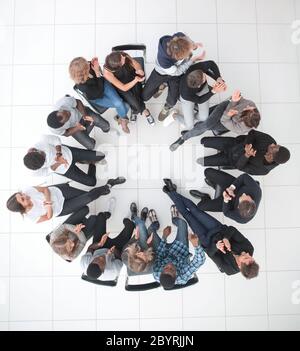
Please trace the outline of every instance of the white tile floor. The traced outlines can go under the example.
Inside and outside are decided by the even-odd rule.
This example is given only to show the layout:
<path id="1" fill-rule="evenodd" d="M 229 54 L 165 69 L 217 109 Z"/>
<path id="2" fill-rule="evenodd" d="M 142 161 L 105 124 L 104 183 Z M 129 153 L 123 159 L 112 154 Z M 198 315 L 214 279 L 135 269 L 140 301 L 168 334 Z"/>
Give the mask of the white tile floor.
<path id="1" fill-rule="evenodd" d="M 113 12 L 109 2 L 102 0 L 43 0 L 0 0 L 0 111 L 2 119 L 2 131 L 0 149 L 2 165 L 0 192 L 0 330 L 216 330 L 300 330 L 300 225 L 299 216 L 300 174 L 299 168 L 300 154 L 299 122 L 300 104 L 300 44 L 294 45 L 291 41 L 293 20 L 300 19 L 300 0 L 135 0 L 115 0 Z M 207 58 L 217 61 L 231 93 L 236 87 L 259 104 L 262 114 L 261 129 L 273 135 L 277 141 L 288 146 L 292 152 L 291 160 L 262 179 L 263 189 L 263 201 L 257 216 L 251 223 L 240 228 L 254 244 L 261 271 L 259 278 L 248 282 L 240 276 L 226 277 L 218 272 L 213 263 L 208 260 L 198 273 L 200 282 L 189 289 L 167 293 L 160 289 L 142 293 L 127 293 L 124 289 L 124 275 L 121 276 L 118 287 L 112 289 L 96 287 L 81 281 L 79 260 L 69 265 L 52 254 L 43 236 L 59 221 L 37 225 L 26 223 L 17 215 L 11 214 L 5 209 L 5 201 L 10 193 L 26 184 L 39 184 L 45 180 L 30 178 L 21 163 L 23 153 L 46 129 L 45 120 L 53 102 L 66 93 L 73 94 L 71 81 L 68 76 L 67 65 L 74 56 L 81 55 L 89 58 L 96 54 L 102 63 L 113 45 L 132 42 L 144 42 L 148 47 L 146 69 L 149 75 L 153 67 L 158 39 L 161 35 L 181 30 L 206 46 Z M 128 182 L 112 191 L 118 200 L 116 213 L 109 222 L 112 234 L 120 230 L 122 217 L 127 214 L 130 201 L 135 199 L 141 207 L 145 205 L 156 208 L 163 226 L 169 223 L 169 200 L 161 191 L 161 177 L 171 176 L 185 195 L 191 187 L 203 187 L 203 169 L 194 162 L 203 151 L 196 138 L 172 155 L 167 146 L 179 135 L 179 126 L 173 125 L 166 129 L 157 124 L 152 130 L 141 118 L 135 126 L 131 126 L 131 137 L 97 134 L 99 149 L 108 151 L 109 167 L 99 166 L 100 184 L 109 176 L 120 174 L 127 176 Z M 160 109 L 164 96 L 157 100 L 151 100 L 149 106 L 155 116 Z M 101 198 L 90 210 L 95 211 L 105 207 L 105 198 Z M 57 181 L 59 177 L 50 177 L 47 182 Z M 217 218 L 223 220 L 223 215 L 217 214 Z M 108 112 L 110 119 L 114 113 Z"/>

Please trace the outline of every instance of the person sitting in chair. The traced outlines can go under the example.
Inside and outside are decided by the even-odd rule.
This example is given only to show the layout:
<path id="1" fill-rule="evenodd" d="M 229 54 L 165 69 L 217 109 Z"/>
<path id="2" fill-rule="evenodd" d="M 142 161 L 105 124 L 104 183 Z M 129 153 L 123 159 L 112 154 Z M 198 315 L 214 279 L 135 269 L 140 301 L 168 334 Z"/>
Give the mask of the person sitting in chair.
<path id="1" fill-rule="evenodd" d="M 196 190 L 190 190 L 190 194 L 195 197 L 202 199 L 198 204 L 198 208 L 204 211 L 221 212 L 227 217 L 239 223 L 247 223 L 254 218 L 260 204 L 262 193 L 259 183 L 247 174 L 243 174 L 236 178 L 222 171 L 211 168 L 207 168 L 204 172 L 206 185 L 207 184 L 215 189 L 220 185 L 222 192 L 216 199 L 211 199 L 209 195 Z"/>
<path id="2" fill-rule="evenodd" d="M 256 130 L 252 130 L 246 135 L 242 135 L 235 138 L 233 137 L 205 137 L 200 140 L 204 147 L 208 147 L 216 149 L 221 152 L 217 154 L 197 159 L 197 162 L 203 166 L 228 166 L 234 169 L 239 169 L 239 170 L 252 175 L 265 175 L 280 164 L 286 163 L 290 157 L 290 153 L 288 149 L 282 146 L 277 144 L 275 140 L 268 134 Z"/>
<path id="3" fill-rule="evenodd" d="M 47 118 L 47 124 L 53 134 L 59 135 L 67 137 L 71 136 L 82 145 L 89 150 L 93 150 L 96 143 L 95 139 L 89 136 L 94 126 L 98 127 L 105 133 L 110 130 L 110 124 L 102 117 L 94 112 L 89 108 L 83 105 L 81 101 L 70 96 L 66 95 L 57 102 L 54 107 L 54 111 L 49 114 Z"/>
<path id="4" fill-rule="evenodd" d="M 62 145 L 60 138 L 53 135 L 44 135 L 39 142 L 29 149 L 23 159 L 24 165 L 31 170 L 34 176 L 47 176 L 54 173 L 60 174 L 79 183 L 89 186 L 95 186 L 97 182 L 96 175 L 96 163 L 104 161 L 105 155 L 99 151 L 86 150 L 64 145 Z M 81 169 L 77 167 L 76 163 L 89 163 L 88 173 L 83 172 Z"/>
<path id="5" fill-rule="evenodd" d="M 114 106 L 120 119 L 126 121 L 127 119 L 128 107 L 126 104 L 118 94 L 114 87 L 103 77 L 101 68 L 97 57 L 94 57 L 89 63 L 84 57 L 77 57 L 72 60 L 69 66 L 69 71 L 71 78 L 75 83 L 75 87 L 83 93 L 89 101 L 101 107 L 105 107 L 109 108 Z M 120 124 L 124 129 L 125 124 Z"/>
<path id="6" fill-rule="evenodd" d="M 177 228 L 177 234 L 175 239 L 171 244 L 167 243 L 167 239 L 171 233 L 171 227 L 167 226 L 163 231 L 163 235 L 156 252 L 156 258 L 153 269 L 153 275 L 156 281 L 158 281 L 166 289 L 172 289 L 176 284 L 180 285 L 184 285 L 192 278 L 194 274 L 205 261 L 205 254 L 203 248 L 201 247 L 197 236 L 191 233 L 188 235 L 187 223 L 183 219 L 179 218 L 179 214 L 175 206 L 171 206 L 171 212 L 172 222 Z M 195 252 L 192 261 L 190 261 L 189 242 L 190 240 L 195 250 Z"/>
<path id="7" fill-rule="evenodd" d="M 188 139 L 201 135 L 207 130 L 211 130 L 215 133 L 219 134 L 223 134 L 230 131 L 238 135 L 242 135 L 247 133 L 252 129 L 257 128 L 260 122 L 260 114 L 254 102 L 253 102 L 242 97 L 240 91 L 236 90 L 232 95 L 231 100 L 226 100 L 210 108 L 210 113 L 207 119 L 203 122 L 197 122 L 191 130 L 186 130 L 181 132 L 182 136 L 170 146 L 170 150 L 174 151 Z"/>
<path id="8" fill-rule="evenodd" d="M 199 239 L 203 248 L 208 255 L 215 263 L 218 267 L 220 271 L 228 275 L 236 274 L 241 272 L 246 279 L 251 279 L 257 276 L 259 271 L 259 266 L 255 261 L 253 257 L 254 249 L 252 245 L 235 227 L 224 225 L 214 218 L 200 209 L 189 199 L 176 192 L 176 187 L 170 179 L 164 179 L 165 185 L 163 189 L 174 203 L 193 231 Z"/>
<path id="9" fill-rule="evenodd" d="M 115 280 L 118 277 L 123 264 L 121 260 L 121 253 L 125 245 L 129 242 L 135 227 L 134 222 L 127 218 L 123 219 L 124 228 L 118 236 L 113 239 L 110 238 L 107 232 L 106 224 L 111 215 L 110 211 L 98 213 L 95 228 L 95 233 L 93 237 L 93 244 L 88 247 L 87 253 L 81 257 L 81 264 L 82 268 L 86 274 L 90 279 L 99 279 L 105 281 Z"/>

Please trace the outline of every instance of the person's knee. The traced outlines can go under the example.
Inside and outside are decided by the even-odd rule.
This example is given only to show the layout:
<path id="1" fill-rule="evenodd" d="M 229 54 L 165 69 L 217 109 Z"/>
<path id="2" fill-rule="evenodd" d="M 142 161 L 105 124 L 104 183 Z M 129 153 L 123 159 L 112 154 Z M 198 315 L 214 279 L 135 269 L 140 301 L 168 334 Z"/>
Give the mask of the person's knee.
<path id="1" fill-rule="evenodd" d="M 124 218 L 123 221 L 123 223 L 126 228 L 134 230 L 135 226 L 134 222 L 129 219 L 130 218 Z"/>
<path id="2" fill-rule="evenodd" d="M 91 138 L 86 138 L 84 141 L 80 142 L 84 147 L 87 147 L 85 148 L 92 151 L 93 150 L 94 150 L 95 145 L 96 143 L 95 139 Z"/>
<path id="3" fill-rule="evenodd" d="M 205 178 L 210 179 L 212 177 L 216 170 L 212 168 L 206 168 L 204 171 Z"/>
<path id="4" fill-rule="evenodd" d="M 209 137 L 203 137 L 202 139 L 201 137 L 200 143 L 205 146 L 209 139 Z"/>

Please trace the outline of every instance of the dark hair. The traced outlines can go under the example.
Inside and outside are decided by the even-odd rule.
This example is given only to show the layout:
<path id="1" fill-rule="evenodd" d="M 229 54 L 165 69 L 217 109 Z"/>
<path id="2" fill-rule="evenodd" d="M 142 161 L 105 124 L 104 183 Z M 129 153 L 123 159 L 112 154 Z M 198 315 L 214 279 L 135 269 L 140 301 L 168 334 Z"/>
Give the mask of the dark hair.
<path id="1" fill-rule="evenodd" d="M 286 163 L 290 158 L 290 153 L 288 149 L 282 146 L 280 146 L 278 151 L 274 154 L 274 158 L 273 158 L 276 163 L 281 164 Z"/>
<path id="2" fill-rule="evenodd" d="M 25 212 L 25 208 L 20 204 L 18 202 L 16 198 L 16 195 L 20 193 L 17 192 L 10 196 L 10 197 L 7 201 L 6 205 L 8 210 L 19 213 L 24 214 Z"/>
<path id="3" fill-rule="evenodd" d="M 253 109 L 249 109 L 245 110 L 241 113 L 241 119 L 245 124 L 247 127 L 252 128 L 257 128 L 260 122 L 261 117 L 259 112 L 257 108 Z"/>
<path id="4" fill-rule="evenodd" d="M 106 56 L 105 63 L 105 68 L 110 71 L 113 72 L 118 70 L 121 66 L 121 60 L 122 56 L 125 56 L 126 58 L 126 63 L 131 63 L 131 59 L 129 55 L 124 52 L 120 51 L 113 51 L 108 55 Z"/>
<path id="5" fill-rule="evenodd" d="M 241 201 L 238 206 L 239 213 L 241 216 L 242 217 L 246 219 L 253 217 L 256 211 L 256 205 L 254 201 L 252 200 L 253 201 L 243 200 L 245 201 Z"/>
<path id="6" fill-rule="evenodd" d="M 100 277 L 102 273 L 102 272 L 98 264 L 94 263 L 90 263 L 87 269 L 87 276 L 92 279 L 96 279 Z"/>
<path id="7" fill-rule="evenodd" d="M 57 115 L 58 111 L 54 111 L 50 113 L 47 118 L 47 122 L 48 126 L 52 128 L 57 129 L 63 126 L 65 124 L 61 122 L 61 117 Z"/>
<path id="8" fill-rule="evenodd" d="M 254 261 L 248 265 L 242 262 L 240 270 L 243 276 L 247 279 L 251 279 L 257 277 L 259 272 L 259 265 Z"/>
<path id="9" fill-rule="evenodd" d="M 162 286 L 166 289 L 170 289 L 174 287 L 176 279 L 177 278 L 169 274 L 165 273 L 161 273 L 160 278 L 160 282 Z"/>
<path id="10" fill-rule="evenodd" d="M 174 59 L 178 60 L 183 59 L 189 55 L 191 51 L 191 48 L 192 44 L 191 40 L 187 37 L 186 36 L 182 37 L 174 36 L 167 44 L 167 54 L 173 58 Z"/>
<path id="11" fill-rule="evenodd" d="M 37 151 L 30 151 L 24 156 L 23 160 L 26 167 L 32 170 L 36 170 L 41 168 L 44 165 L 45 161 L 45 155 L 44 155 Z"/>
<path id="12" fill-rule="evenodd" d="M 188 74 L 186 79 L 187 85 L 190 88 L 198 88 L 203 82 L 203 77 L 204 75 L 202 70 L 198 69 L 193 71 Z"/>

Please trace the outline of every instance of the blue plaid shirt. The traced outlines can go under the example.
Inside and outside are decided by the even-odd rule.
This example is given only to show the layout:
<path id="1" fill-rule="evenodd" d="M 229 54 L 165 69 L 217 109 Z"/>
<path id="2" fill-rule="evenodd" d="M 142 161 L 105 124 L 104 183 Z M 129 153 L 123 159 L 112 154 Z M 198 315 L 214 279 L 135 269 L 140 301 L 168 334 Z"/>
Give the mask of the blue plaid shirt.
<path id="1" fill-rule="evenodd" d="M 163 269 L 168 263 L 172 263 L 176 268 L 177 273 L 176 284 L 184 285 L 191 279 L 193 275 L 198 269 L 205 261 L 206 257 L 203 249 L 200 245 L 195 248 L 195 253 L 191 262 L 189 256 L 189 248 L 181 242 L 176 240 L 170 245 L 167 245 L 166 239 L 162 239 L 156 253 L 156 258 L 153 269 L 153 275 L 156 281 L 159 281 L 160 275 Z"/>

